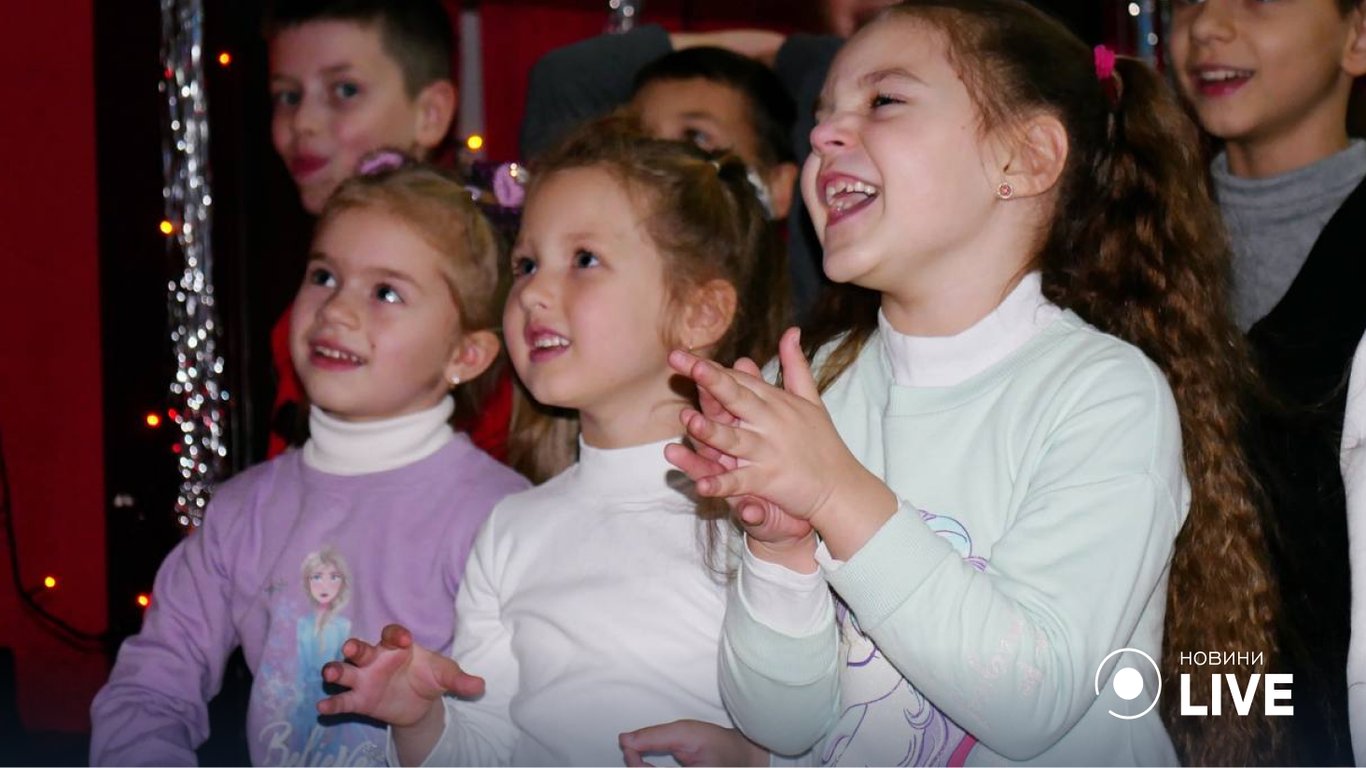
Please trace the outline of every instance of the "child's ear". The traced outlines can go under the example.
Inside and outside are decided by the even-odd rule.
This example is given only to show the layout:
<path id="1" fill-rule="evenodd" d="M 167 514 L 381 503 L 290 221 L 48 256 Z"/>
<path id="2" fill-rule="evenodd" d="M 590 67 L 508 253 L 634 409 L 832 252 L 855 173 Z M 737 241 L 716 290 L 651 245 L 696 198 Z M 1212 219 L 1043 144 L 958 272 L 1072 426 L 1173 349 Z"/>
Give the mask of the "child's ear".
<path id="1" fill-rule="evenodd" d="M 1341 65 L 1342 70 L 1353 78 L 1361 77 L 1366 74 L 1366 3 L 1359 2 L 1347 17 L 1350 26 Z"/>
<path id="2" fill-rule="evenodd" d="M 484 372 L 495 361 L 500 349 L 500 342 L 496 334 L 487 330 L 465 332 L 445 371 L 447 383 L 470 381 Z"/>
<path id="3" fill-rule="evenodd" d="M 424 150 L 431 150 L 440 144 L 450 130 L 456 109 L 458 92 L 456 87 L 450 80 L 438 80 L 424 87 L 415 100 L 416 114 L 415 141 Z"/>
<path id="4" fill-rule="evenodd" d="M 1004 161 L 999 166 L 999 180 L 988 178 L 994 187 L 1004 182 L 1010 185 L 1011 197 L 1028 197 L 1046 193 L 1055 186 L 1065 167 L 1069 146 L 1066 129 L 1056 117 L 1046 114 L 1037 114 L 1016 130 L 1007 132 L 998 142 L 998 159 Z"/>
<path id="5" fill-rule="evenodd" d="M 773 166 L 764 176 L 764 180 L 767 186 L 773 208 L 772 213 L 775 220 L 785 220 L 790 213 L 794 186 L 799 170 L 795 163 L 785 162 Z"/>
<path id="6" fill-rule="evenodd" d="M 694 290 L 688 299 L 677 336 L 679 342 L 691 350 L 704 350 L 718 343 L 730 327 L 736 311 L 737 297 L 734 285 L 720 278 L 711 280 Z"/>

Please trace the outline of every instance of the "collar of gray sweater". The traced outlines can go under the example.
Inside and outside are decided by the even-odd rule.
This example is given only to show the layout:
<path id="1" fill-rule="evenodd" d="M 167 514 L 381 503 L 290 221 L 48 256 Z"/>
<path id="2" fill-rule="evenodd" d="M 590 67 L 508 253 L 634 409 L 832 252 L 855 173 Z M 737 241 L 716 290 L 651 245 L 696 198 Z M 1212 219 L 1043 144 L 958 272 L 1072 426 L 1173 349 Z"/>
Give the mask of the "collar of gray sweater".
<path id="1" fill-rule="evenodd" d="M 1352 140 L 1346 149 L 1305 167 L 1268 178 L 1240 178 L 1230 173 L 1226 154 L 1220 153 L 1211 164 L 1211 176 L 1233 249 L 1233 301 L 1237 322 L 1245 331 L 1271 311 L 1284 296 L 1305 263 L 1323 228 L 1366 175 L 1366 141 Z"/>

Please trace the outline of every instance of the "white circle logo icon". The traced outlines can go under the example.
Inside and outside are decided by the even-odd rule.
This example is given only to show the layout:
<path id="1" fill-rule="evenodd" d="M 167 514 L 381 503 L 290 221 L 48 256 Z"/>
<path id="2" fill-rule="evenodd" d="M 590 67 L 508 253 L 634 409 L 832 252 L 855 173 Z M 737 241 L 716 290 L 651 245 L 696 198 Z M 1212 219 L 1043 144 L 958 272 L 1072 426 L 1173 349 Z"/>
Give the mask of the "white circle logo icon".
<path id="1" fill-rule="evenodd" d="M 1161 693 L 1161 674 L 1157 664 L 1148 654 L 1138 649 L 1125 647 L 1112 651 L 1099 664 L 1095 674 L 1094 691 L 1099 696 L 1101 692 L 1101 675 L 1107 663 L 1119 654 L 1132 653 L 1141 656 L 1154 671 L 1157 682 L 1157 689 L 1152 695 L 1151 703 L 1141 712 L 1131 715 L 1120 714 L 1110 709 L 1109 714 L 1119 719 L 1132 720 L 1142 717 L 1150 712 L 1156 705 Z M 1114 674 L 1110 682 L 1110 686 L 1116 695 L 1124 701 L 1133 701 L 1143 695 L 1146 686 L 1142 675 L 1138 669 L 1128 665 L 1122 658 L 1119 663 L 1123 665 Z"/>

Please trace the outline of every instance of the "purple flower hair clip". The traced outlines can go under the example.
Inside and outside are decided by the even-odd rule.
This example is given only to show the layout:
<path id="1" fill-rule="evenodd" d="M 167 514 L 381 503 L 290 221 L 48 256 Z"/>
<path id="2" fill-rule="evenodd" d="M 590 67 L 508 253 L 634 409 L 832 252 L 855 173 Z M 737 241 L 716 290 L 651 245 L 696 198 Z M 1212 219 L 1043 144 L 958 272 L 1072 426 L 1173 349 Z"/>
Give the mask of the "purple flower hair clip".
<path id="1" fill-rule="evenodd" d="M 492 184 L 494 195 L 499 205 L 506 208 L 520 208 L 525 200 L 526 193 L 525 186 L 528 180 L 529 175 L 524 167 L 516 163 L 503 163 L 496 168 L 492 175 Z"/>
<path id="2" fill-rule="evenodd" d="M 361 176 L 369 176 L 398 169 L 409 163 L 410 159 L 402 152 L 392 149 L 380 149 L 371 152 L 362 157 L 357 166 L 356 173 Z"/>

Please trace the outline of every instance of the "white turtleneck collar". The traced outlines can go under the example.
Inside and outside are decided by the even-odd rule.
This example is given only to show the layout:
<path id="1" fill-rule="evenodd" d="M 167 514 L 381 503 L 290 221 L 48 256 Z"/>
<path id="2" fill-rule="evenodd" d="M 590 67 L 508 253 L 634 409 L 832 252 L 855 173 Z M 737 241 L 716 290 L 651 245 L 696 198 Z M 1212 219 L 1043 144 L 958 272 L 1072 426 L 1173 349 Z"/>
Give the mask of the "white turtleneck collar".
<path id="1" fill-rule="evenodd" d="M 954 336 L 940 337 L 911 336 L 897 332 L 879 309 L 878 318 L 881 339 L 891 364 L 895 384 L 909 387 L 949 387 L 963 382 L 992 366 L 1022 346 L 1062 313 L 1062 309 L 1048 301 L 1042 293 L 1040 272 L 1030 272 L 993 311 L 969 328 Z"/>
<path id="2" fill-rule="evenodd" d="M 580 480 L 595 494 L 605 497 L 629 497 L 642 500 L 666 496 L 688 495 L 692 493 L 692 484 L 681 471 L 668 462 L 664 455 L 665 445 L 682 442 L 680 436 L 652 443 L 612 449 L 594 448 L 579 438 L 579 459 L 575 470 Z"/>
<path id="3" fill-rule="evenodd" d="M 303 461 L 312 468 L 336 475 L 357 475 L 385 471 L 410 464 L 431 455 L 451 441 L 455 434 L 447 422 L 454 411 L 454 400 L 449 395 L 430 409 L 390 419 L 361 422 L 344 421 L 329 415 L 317 406 L 310 408 L 310 437 L 303 447 Z"/>

